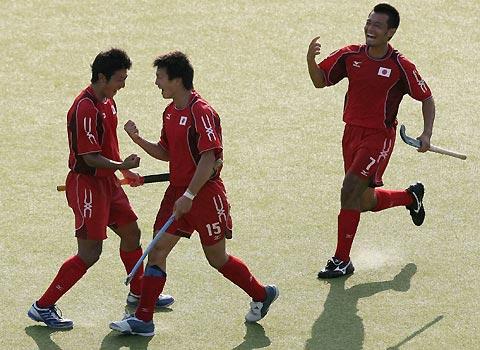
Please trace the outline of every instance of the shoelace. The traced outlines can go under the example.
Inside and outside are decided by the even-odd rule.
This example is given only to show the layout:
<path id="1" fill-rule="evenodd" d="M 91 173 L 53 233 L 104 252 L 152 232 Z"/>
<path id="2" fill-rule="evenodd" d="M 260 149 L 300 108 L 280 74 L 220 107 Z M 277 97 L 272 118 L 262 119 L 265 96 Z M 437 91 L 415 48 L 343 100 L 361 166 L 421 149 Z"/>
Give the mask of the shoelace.
<path id="1" fill-rule="evenodd" d="M 61 310 L 54 305 L 47 310 L 49 310 L 46 316 L 46 320 L 62 320 L 62 315 L 63 317 Z"/>

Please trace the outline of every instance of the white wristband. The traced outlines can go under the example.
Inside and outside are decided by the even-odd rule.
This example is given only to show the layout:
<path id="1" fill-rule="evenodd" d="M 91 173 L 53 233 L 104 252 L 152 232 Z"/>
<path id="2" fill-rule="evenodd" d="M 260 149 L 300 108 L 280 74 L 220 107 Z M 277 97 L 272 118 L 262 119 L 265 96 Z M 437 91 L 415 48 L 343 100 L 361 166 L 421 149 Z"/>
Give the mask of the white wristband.
<path id="1" fill-rule="evenodd" d="M 195 195 L 193 194 L 187 189 L 183 195 L 184 196 L 191 200 L 193 200 L 195 197 Z"/>

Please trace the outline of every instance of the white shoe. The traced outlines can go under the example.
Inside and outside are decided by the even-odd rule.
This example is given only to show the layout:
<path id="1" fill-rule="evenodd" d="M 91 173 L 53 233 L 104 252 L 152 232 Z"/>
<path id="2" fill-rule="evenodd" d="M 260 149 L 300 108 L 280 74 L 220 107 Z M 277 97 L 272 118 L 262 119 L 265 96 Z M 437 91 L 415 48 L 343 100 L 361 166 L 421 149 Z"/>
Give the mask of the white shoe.
<path id="1" fill-rule="evenodd" d="M 278 298 L 279 294 L 279 289 L 274 285 L 266 285 L 265 288 L 267 296 L 266 300 L 262 302 L 250 302 L 250 310 L 245 317 L 246 321 L 251 323 L 256 322 L 260 320 L 265 317 L 268 312 L 270 305 Z"/>
<path id="2" fill-rule="evenodd" d="M 154 329 L 154 325 L 153 320 L 146 322 L 135 317 L 135 315 L 131 315 L 125 318 L 121 321 L 117 321 L 110 323 L 109 327 L 113 330 L 119 332 L 123 334 L 127 334 L 145 336 L 151 336 L 155 335 Z"/>

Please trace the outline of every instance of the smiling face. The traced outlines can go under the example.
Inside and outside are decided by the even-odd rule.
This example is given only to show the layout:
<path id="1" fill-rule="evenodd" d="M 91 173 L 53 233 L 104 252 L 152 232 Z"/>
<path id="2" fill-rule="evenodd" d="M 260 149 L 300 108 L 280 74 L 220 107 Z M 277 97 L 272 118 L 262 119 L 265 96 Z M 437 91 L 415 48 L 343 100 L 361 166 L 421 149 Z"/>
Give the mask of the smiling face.
<path id="1" fill-rule="evenodd" d="M 113 98 L 119 90 L 125 87 L 125 83 L 128 76 L 127 69 L 121 69 L 114 72 L 114 73 L 108 81 L 103 73 L 99 73 L 97 81 L 92 85 L 94 89 L 95 93 L 100 100 L 107 98 Z"/>
<path id="2" fill-rule="evenodd" d="M 122 70 L 115 71 L 115 72 L 111 77 L 109 81 L 105 83 L 104 90 L 105 97 L 109 98 L 113 98 L 114 95 L 121 89 L 125 87 L 125 83 L 128 76 L 127 71 L 126 69 L 120 69 Z"/>
<path id="3" fill-rule="evenodd" d="M 168 99 L 173 99 L 177 94 L 180 88 L 183 87 L 181 78 L 175 78 L 170 81 L 167 71 L 166 67 L 158 67 L 156 73 L 156 78 L 155 83 L 159 89 L 161 89 L 162 94 L 163 98 Z"/>
<path id="4" fill-rule="evenodd" d="M 370 47 L 374 48 L 379 47 L 383 47 L 387 46 L 389 41 L 396 31 L 396 28 L 388 28 L 388 22 L 389 18 L 388 14 L 371 12 L 366 22 L 364 29 L 366 40 L 366 44 Z"/>

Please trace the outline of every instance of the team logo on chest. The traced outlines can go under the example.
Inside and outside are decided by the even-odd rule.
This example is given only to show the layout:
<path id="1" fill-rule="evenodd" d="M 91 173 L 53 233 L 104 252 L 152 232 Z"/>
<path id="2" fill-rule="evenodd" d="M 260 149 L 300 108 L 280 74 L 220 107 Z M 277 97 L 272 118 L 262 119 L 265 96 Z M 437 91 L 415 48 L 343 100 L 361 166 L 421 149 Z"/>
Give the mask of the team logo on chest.
<path id="1" fill-rule="evenodd" d="M 185 116 L 181 116 L 179 121 L 179 125 L 185 126 L 187 122 L 187 117 Z"/>
<path id="2" fill-rule="evenodd" d="M 377 75 L 385 77 L 390 77 L 391 73 L 391 69 L 388 68 L 380 67 L 378 71 Z"/>

